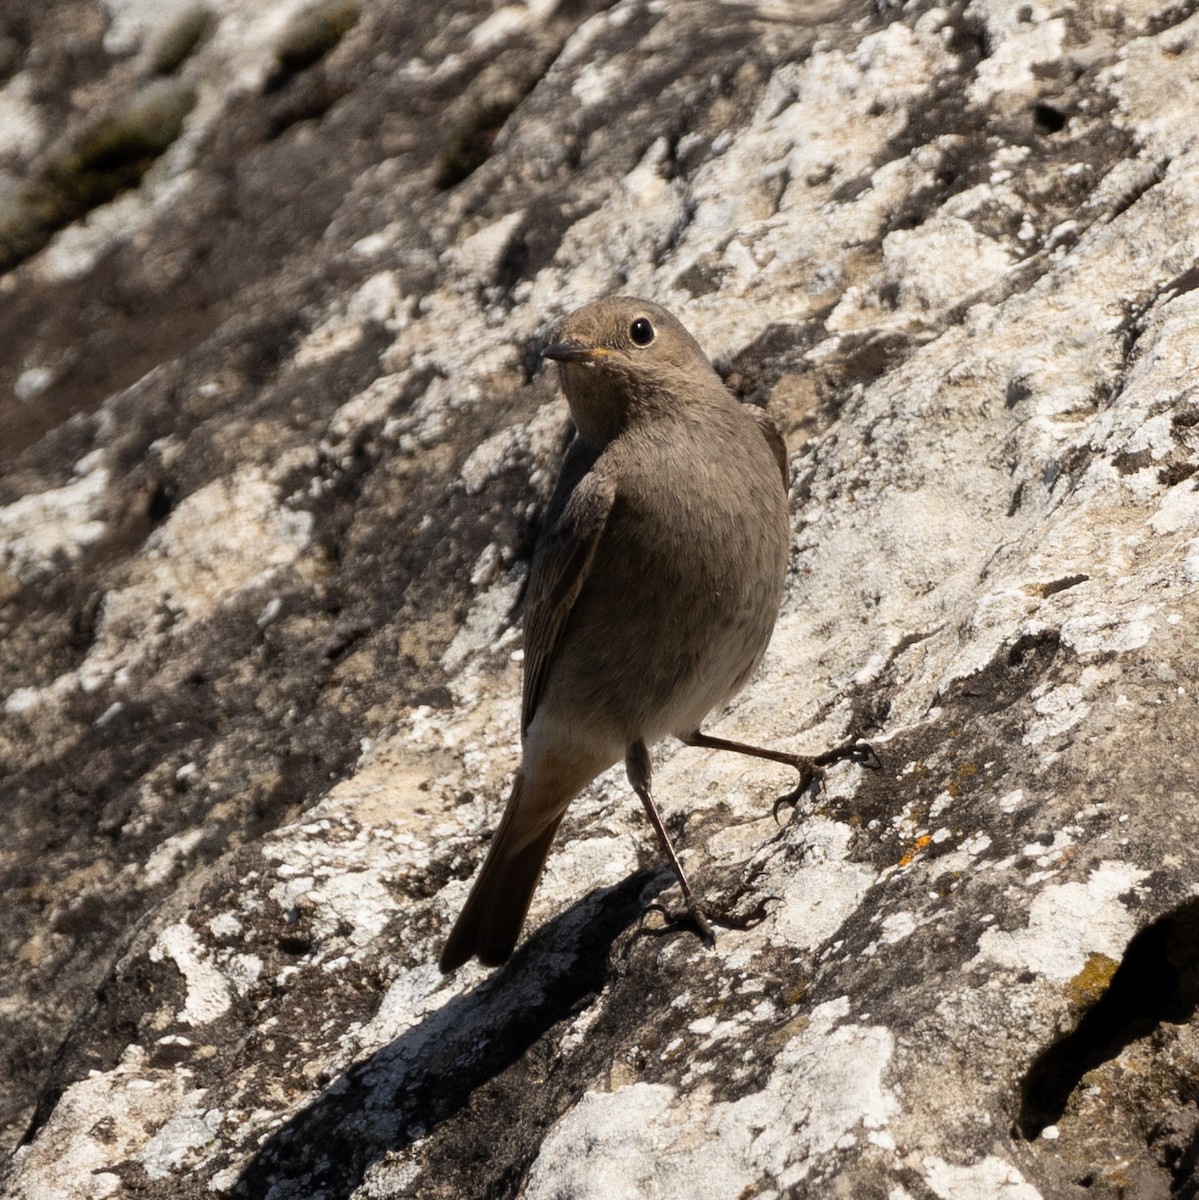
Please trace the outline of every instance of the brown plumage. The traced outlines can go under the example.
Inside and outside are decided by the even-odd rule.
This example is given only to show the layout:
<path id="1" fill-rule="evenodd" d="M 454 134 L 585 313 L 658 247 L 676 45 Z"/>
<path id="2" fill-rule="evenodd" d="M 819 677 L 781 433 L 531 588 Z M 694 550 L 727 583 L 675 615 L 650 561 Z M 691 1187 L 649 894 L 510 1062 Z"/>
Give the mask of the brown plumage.
<path id="1" fill-rule="evenodd" d="M 440 957 L 441 970 L 449 972 L 475 955 L 488 966 L 505 962 L 516 943 L 553 838 L 571 799 L 599 773 L 624 758 L 631 782 L 649 813 L 701 931 L 710 932 L 661 827 L 650 793 L 649 745 L 666 736 L 810 767 L 812 760 L 706 738 L 699 726 L 743 687 L 766 650 L 781 599 L 789 548 L 786 450 L 780 433 L 764 412 L 741 404 L 728 392 L 689 332 L 665 309 L 642 300 L 618 297 L 586 305 L 566 318 L 545 356 L 556 360 L 577 431 L 549 506 L 531 572 L 526 611 L 521 767 L 486 860 Z"/>

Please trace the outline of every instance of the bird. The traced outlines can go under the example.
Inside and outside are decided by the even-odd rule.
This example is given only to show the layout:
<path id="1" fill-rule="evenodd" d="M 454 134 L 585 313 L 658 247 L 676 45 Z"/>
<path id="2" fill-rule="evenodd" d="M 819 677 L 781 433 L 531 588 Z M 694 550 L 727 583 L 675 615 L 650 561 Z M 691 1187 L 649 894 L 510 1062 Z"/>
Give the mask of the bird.
<path id="1" fill-rule="evenodd" d="M 484 966 L 501 966 L 512 954 L 560 823 L 571 800 L 597 776 L 621 760 L 680 887 L 689 915 L 705 941 L 715 940 L 711 924 L 689 885 L 653 799 L 650 747 L 671 734 L 688 746 L 739 752 L 799 768 L 806 782 L 834 761 L 867 759 L 868 744 L 854 741 L 812 758 L 708 736 L 700 726 L 743 688 L 763 659 L 781 603 L 790 550 L 787 450 L 779 428 L 763 409 L 736 400 L 682 322 L 660 305 L 625 295 L 587 303 L 565 317 L 541 355 L 556 363 L 575 429 L 533 553 L 525 600 L 521 759 L 502 818 L 477 877 L 439 957 L 440 970 L 448 974 L 476 956 Z"/>

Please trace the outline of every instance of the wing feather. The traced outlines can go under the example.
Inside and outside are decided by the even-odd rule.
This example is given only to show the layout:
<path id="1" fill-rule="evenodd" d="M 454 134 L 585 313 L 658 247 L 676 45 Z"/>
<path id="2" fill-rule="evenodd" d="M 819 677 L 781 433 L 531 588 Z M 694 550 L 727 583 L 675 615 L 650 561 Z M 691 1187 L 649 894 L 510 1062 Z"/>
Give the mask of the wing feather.
<path id="1" fill-rule="evenodd" d="M 785 440 L 775 421 L 762 408 L 749 404 L 743 406 L 754 420 L 763 434 L 781 472 L 784 493 L 789 491 L 789 477 L 788 458 Z"/>
<path id="2" fill-rule="evenodd" d="M 536 548 L 530 580 L 525 619 L 525 664 L 521 729 L 523 737 L 532 722 L 545 688 L 566 621 L 586 579 L 616 497 L 613 485 L 592 461 L 577 480 L 581 464 L 568 455 L 558 489 L 547 515 L 547 523 Z"/>

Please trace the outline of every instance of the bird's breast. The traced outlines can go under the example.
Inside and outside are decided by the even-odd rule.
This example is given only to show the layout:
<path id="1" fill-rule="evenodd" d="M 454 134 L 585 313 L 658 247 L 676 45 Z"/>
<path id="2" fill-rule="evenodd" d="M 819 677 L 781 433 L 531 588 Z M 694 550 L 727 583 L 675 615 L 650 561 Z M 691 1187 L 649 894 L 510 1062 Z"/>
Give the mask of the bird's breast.
<path id="1" fill-rule="evenodd" d="M 764 444 L 761 464 L 741 444 L 721 447 L 722 454 L 678 454 L 680 439 L 673 438 L 669 453 L 644 456 L 615 473 L 616 497 L 587 578 L 564 628 L 560 679 L 570 680 L 568 701 L 584 714 L 619 725 L 626 736 L 656 737 L 695 729 L 708 711 L 726 702 L 743 684 L 763 654 L 777 614 L 785 574 L 789 539 L 786 504 L 775 464 Z"/>

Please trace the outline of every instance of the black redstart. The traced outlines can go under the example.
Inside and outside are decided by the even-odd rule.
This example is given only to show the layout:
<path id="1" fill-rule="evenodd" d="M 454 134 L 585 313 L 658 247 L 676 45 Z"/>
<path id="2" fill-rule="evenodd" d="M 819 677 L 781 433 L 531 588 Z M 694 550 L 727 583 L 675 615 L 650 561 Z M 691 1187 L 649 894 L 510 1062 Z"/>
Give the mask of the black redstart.
<path id="1" fill-rule="evenodd" d="M 499 829 L 439 961 L 449 973 L 475 955 L 486 965 L 499 965 L 511 955 L 558 826 L 571 799 L 600 773 L 623 758 L 630 783 L 640 798 L 679 882 L 691 915 L 706 939 L 712 931 L 686 880 L 652 799 L 649 745 L 670 734 L 693 746 L 741 752 L 795 766 L 809 779 L 823 764 L 864 756 L 865 743 L 848 744 L 813 759 L 707 737 L 699 725 L 743 688 L 764 654 L 779 609 L 789 553 L 786 449 L 781 434 L 767 414 L 732 397 L 688 331 L 660 305 L 617 296 L 586 305 L 567 316 L 544 356 L 556 362 L 576 428 L 536 547 L 527 595 L 521 762 Z"/>

